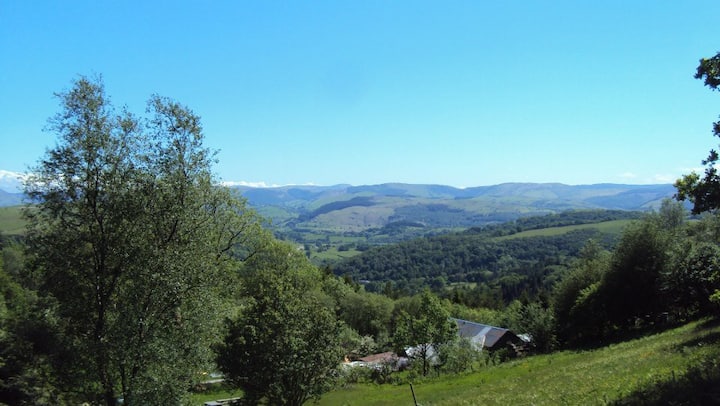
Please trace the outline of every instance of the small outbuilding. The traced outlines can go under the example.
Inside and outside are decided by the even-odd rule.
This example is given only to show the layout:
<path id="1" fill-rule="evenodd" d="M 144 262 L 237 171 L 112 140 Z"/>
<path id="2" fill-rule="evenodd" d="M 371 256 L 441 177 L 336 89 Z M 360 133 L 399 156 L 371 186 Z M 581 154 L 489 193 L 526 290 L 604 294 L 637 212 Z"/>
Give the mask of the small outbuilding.
<path id="1" fill-rule="evenodd" d="M 507 329 L 483 324 L 465 320 L 452 318 L 457 323 L 458 335 L 462 338 L 470 340 L 479 350 L 486 349 L 489 351 L 496 351 L 504 348 L 519 354 L 522 352 L 527 342 L 511 331 Z"/>
<path id="2" fill-rule="evenodd" d="M 356 367 L 356 366 L 372 368 L 373 369 L 379 369 L 385 366 L 387 366 L 394 370 L 402 369 L 408 365 L 408 360 L 406 357 L 402 357 L 393 352 L 383 352 L 385 353 L 373 354 L 358 359 L 354 361 L 347 360 L 343 365 L 350 367 Z"/>

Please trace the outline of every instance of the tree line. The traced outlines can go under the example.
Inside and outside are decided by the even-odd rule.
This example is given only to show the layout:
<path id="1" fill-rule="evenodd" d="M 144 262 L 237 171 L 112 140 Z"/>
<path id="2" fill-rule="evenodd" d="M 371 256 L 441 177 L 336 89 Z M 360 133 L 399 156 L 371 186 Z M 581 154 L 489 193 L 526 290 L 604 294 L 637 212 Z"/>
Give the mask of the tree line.
<path id="1" fill-rule="evenodd" d="M 595 228 L 578 229 L 557 235 L 504 239 L 496 238 L 529 229 L 567 225 L 587 224 L 597 221 L 638 218 L 640 213 L 629 212 L 600 214 L 603 211 L 584 211 L 529 218 L 499 226 L 494 226 L 431 237 L 420 238 L 391 245 L 372 248 L 356 256 L 332 265 L 334 272 L 339 275 L 347 275 L 358 281 L 364 281 L 367 290 L 395 297 L 416 293 L 429 286 L 436 294 L 454 297 L 457 302 L 476 307 L 481 306 L 499 308 L 522 296 L 536 297 L 547 294 L 556 280 L 566 271 L 587 240 L 593 239 L 606 249 L 610 249 L 616 241 L 617 235 L 602 232 Z"/>

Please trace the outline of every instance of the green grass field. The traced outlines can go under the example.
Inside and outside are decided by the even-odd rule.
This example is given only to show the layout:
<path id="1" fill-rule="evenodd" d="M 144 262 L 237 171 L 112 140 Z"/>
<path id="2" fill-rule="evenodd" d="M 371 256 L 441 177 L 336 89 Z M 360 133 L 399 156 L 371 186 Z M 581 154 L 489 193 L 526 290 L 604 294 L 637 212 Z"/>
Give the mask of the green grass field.
<path id="1" fill-rule="evenodd" d="M 676 396 L 689 402 L 680 404 L 699 404 L 692 394 L 682 394 L 684 389 L 700 396 L 696 387 L 704 382 L 685 382 L 686 377 L 691 377 L 699 370 L 720 372 L 718 357 L 720 353 L 720 324 L 695 322 L 666 332 L 615 344 L 592 351 L 574 352 L 568 351 L 547 355 L 529 357 L 460 376 L 443 376 L 415 383 L 414 388 L 418 403 L 424 405 L 505 405 L 509 404 L 530 405 L 585 405 L 624 402 L 631 404 L 645 404 L 653 396 Z M 384 405 L 413 404 L 409 385 L 383 386 L 361 385 L 325 394 L 320 405 Z M 720 386 L 715 391 L 715 404 L 720 401 Z M 658 398 L 654 404 L 666 404 L 667 398 Z M 714 367 L 708 368 L 707 363 L 713 363 Z"/>
<path id="2" fill-rule="evenodd" d="M 337 261 L 345 259 L 360 254 L 360 252 L 354 249 L 344 251 L 340 251 L 337 247 L 334 246 L 322 252 L 315 252 L 312 254 L 310 259 L 314 262 L 318 263 L 322 263 L 326 261 Z"/>
<path id="3" fill-rule="evenodd" d="M 482 367 L 476 372 L 459 375 L 443 375 L 416 381 L 413 385 L 418 404 L 425 406 L 454 405 L 591 405 L 618 404 L 720 404 L 720 324 L 717 320 L 692 323 L 660 333 L 585 351 L 567 351 L 546 355 L 528 357 L 495 366 Z M 359 384 L 337 389 L 324 395 L 319 405 L 414 405 L 409 383 L 395 385 Z M 216 392 L 217 398 L 230 397 L 230 392 Z M 200 398 L 193 398 L 194 403 L 201 404 Z"/>
<path id="4" fill-rule="evenodd" d="M 495 238 L 495 240 L 500 241 L 509 239 L 530 237 L 547 236 L 555 236 L 564 234 L 571 231 L 589 229 L 596 229 L 604 233 L 619 235 L 625 227 L 634 220 L 613 220 L 605 222 L 586 224 L 545 228 L 541 229 L 524 231 L 510 235 Z"/>
<path id="5" fill-rule="evenodd" d="M 21 216 L 21 206 L 13 206 L 11 207 L 0 207 L 0 233 L 7 235 L 20 235 L 24 233 L 25 223 Z"/>

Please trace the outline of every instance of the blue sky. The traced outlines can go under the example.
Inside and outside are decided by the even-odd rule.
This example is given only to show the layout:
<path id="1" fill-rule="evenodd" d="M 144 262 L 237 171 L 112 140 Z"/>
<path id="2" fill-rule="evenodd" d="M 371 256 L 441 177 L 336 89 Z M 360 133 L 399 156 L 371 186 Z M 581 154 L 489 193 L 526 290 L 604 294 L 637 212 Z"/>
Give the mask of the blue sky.
<path id="1" fill-rule="evenodd" d="M 692 78 L 699 59 L 720 52 L 720 1 L 710 1 L 340 1 L 40 1 L 8 0 L 0 1 L 0 169 L 20 172 L 36 162 L 55 141 L 55 134 L 42 131 L 48 118 L 59 110 L 53 93 L 66 89 L 77 75 L 101 74 L 114 104 L 141 113 L 153 92 L 182 102 L 202 117 L 207 146 L 220 151 L 216 172 L 222 180 L 269 184 L 371 184 L 388 182 L 433 183 L 465 187 L 509 182 L 616 183 L 669 183 L 696 167 L 716 143 L 710 128 L 720 113 L 720 96 Z"/>

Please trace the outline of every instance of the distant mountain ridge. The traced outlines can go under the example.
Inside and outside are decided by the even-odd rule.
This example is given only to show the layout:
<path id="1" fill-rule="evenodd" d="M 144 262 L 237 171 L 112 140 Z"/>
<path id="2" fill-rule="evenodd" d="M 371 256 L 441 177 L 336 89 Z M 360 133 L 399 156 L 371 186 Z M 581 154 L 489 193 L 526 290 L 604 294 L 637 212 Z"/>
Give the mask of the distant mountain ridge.
<path id="1" fill-rule="evenodd" d="M 561 213 L 569 211 L 600 210 L 645 211 L 659 208 L 662 200 L 673 196 L 676 190 L 670 184 L 644 185 L 602 184 L 573 186 L 557 183 L 510 183 L 461 189 L 443 185 L 389 183 L 376 185 L 291 186 L 269 187 L 230 186 L 269 222 L 268 226 L 279 238 L 296 243 L 316 262 L 346 258 L 370 247 L 395 243 L 421 237 L 425 237 L 513 221 L 527 217 Z M 0 192 L 0 206 L 12 206 L 22 204 L 23 194 Z"/>
<path id="2" fill-rule="evenodd" d="M 23 204 L 24 198 L 24 193 L 13 193 L 7 192 L 3 190 L 0 190 L 0 207 L 4 207 L 15 206 Z"/>
<path id="3" fill-rule="evenodd" d="M 0 190 L 10 194 L 16 194 L 20 192 L 22 188 L 22 183 L 26 176 L 25 174 L 0 169 Z"/>
<path id="4" fill-rule="evenodd" d="M 674 196 L 675 188 L 669 184 L 632 185 L 626 184 L 613 184 L 569 185 L 558 183 L 508 183 L 486 186 L 463 188 L 441 185 L 387 183 L 385 184 L 356 186 L 348 185 L 320 186 L 295 186 L 267 187 L 233 186 L 254 205 L 271 205 L 294 206 L 301 202 L 311 202 L 336 197 L 369 196 L 425 198 L 430 199 L 471 199 L 481 197 L 499 197 L 503 198 L 522 197 L 537 199 L 552 199 L 572 201 L 576 204 L 585 203 L 596 208 L 606 208 L 636 210 L 653 204 L 659 199 Z"/>
<path id="5" fill-rule="evenodd" d="M 467 227 L 513 220 L 520 217 L 553 213 L 569 210 L 598 209 L 644 211 L 658 208 L 662 200 L 674 196 L 675 190 L 671 184 L 638 185 L 614 184 L 568 185 L 557 183 L 509 183 L 460 189 L 447 185 L 388 183 L 379 185 L 290 186 L 267 188 L 258 188 L 242 186 L 234 187 L 254 207 L 276 225 L 286 225 L 291 228 L 297 227 L 336 231 L 360 231 L 371 228 L 384 227 L 390 224 L 401 222 L 425 225 L 429 227 Z"/>
<path id="6" fill-rule="evenodd" d="M 305 185 L 297 186 L 293 185 L 274 187 L 231 186 L 231 188 L 241 191 L 247 198 L 259 202 L 272 196 L 272 203 L 284 202 L 288 200 L 314 200 L 324 196 L 333 195 L 357 195 L 406 196 L 430 198 L 449 198 L 454 199 L 471 198 L 485 196 L 495 196 L 522 195 L 533 196 L 583 198 L 602 196 L 614 196 L 624 193 L 628 193 L 673 194 L 675 190 L 672 184 L 655 184 L 639 185 L 606 183 L 583 185 L 568 185 L 560 183 L 504 183 L 495 185 L 460 188 L 444 185 L 422 184 L 385 183 L 384 184 L 355 186 L 344 184 L 329 186 Z"/>
<path id="7" fill-rule="evenodd" d="M 554 213 L 569 210 L 598 209 L 643 211 L 657 208 L 663 199 L 672 197 L 676 191 L 671 184 L 638 185 L 618 184 L 569 185 L 558 183 L 505 183 L 496 185 L 462 188 L 443 185 L 423 184 L 387 183 L 383 184 L 354 186 L 345 184 L 329 186 L 316 186 L 312 185 L 269 187 L 231 186 L 265 217 L 271 220 L 275 228 L 299 228 L 338 232 L 354 232 L 403 224 L 433 228 L 448 228 L 469 227 L 512 220 L 527 216 Z M 22 205 L 23 194 L 0 191 L 0 206 Z"/>

